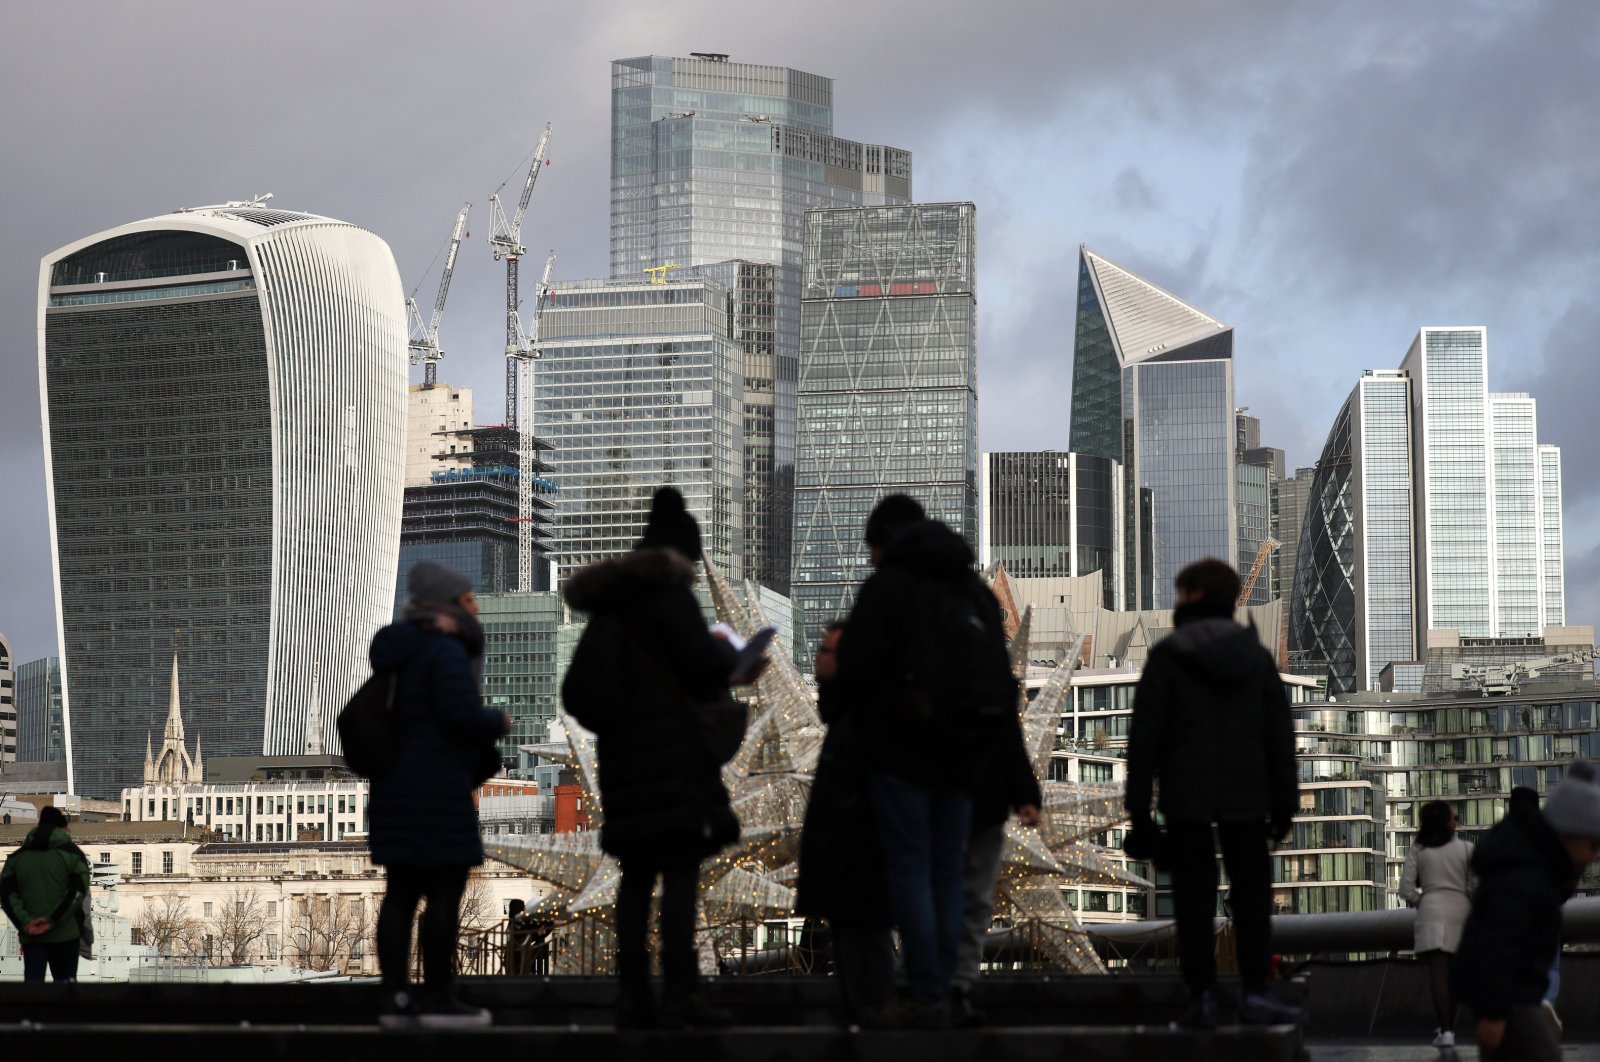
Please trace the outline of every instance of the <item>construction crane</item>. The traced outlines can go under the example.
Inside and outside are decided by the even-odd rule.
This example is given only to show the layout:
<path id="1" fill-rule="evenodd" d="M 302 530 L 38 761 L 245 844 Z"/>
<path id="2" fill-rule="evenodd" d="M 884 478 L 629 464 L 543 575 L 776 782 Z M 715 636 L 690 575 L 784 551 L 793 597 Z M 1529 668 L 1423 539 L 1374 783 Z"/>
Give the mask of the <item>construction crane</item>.
<path id="1" fill-rule="evenodd" d="M 460 242 L 463 237 L 471 204 L 466 202 L 458 213 L 450 240 L 430 321 L 424 322 L 414 293 L 407 301 L 409 323 L 409 339 L 408 344 L 410 364 L 424 363 L 424 387 L 431 388 L 436 385 L 438 361 L 444 356 L 439 344 L 439 330 Z"/>
<path id="2" fill-rule="evenodd" d="M 524 183 L 515 215 L 508 220 L 497 191 L 489 197 L 492 217 L 489 241 L 495 261 L 506 261 L 506 424 L 518 427 L 520 360 L 536 357 L 521 323 L 519 311 L 518 268 L 519 258 L 527 252 L 521 241 L 521 228 L 535 184 L 546 163 L 544 156 L 551 134 L 551 126 L 547 123 L 533 153 L 532 161 Z"/>
<path id="3" fill-rule="evenodd" d="M 519 260 L 526 253 L 521 234 L 523 220 L 540 173 L 547 164 L 544 156 L 553 130 L 547 123 L 536 145 L 515 214 L 508 220 L 497 190 L 490 198 L 492 221 L 489 241 L 495 260 L 506 260 L 506 423 L 518 432 L 518 592 L 530 593 L 533 585 L 533 502 L 535 451 L 532 430 L 532 362 L 540 356 L 537 347 L 538 317 L 544 303 L 555 258 L 553 250 L 549 255 L 536 294 L 532 338 L 524 328 L 520 317 Z"/>
<path id="4" fill-rule="evenodd" d="M 1242 585 L 1236 603 L 1236 607 L 1243 607 L 1248 604 L 1255 586 L 1272 550 L 1280 546 L 1281 542 L 1269 536 L 1262 541 L 1253 564 L 1249 573 Z"/>
<path id="5" fill-rule="evenodd" d="M 1559 665 L 1592 663 L 1597 651 L 1592 647 L 1578 647 L 1569 651 L 1502 664 L 1485 665 L 1453 664 L 1451 668 L 1451 679 L 1475 683 L 1483 697 L 1513 695 L 1518 693 L 1524 681 L 1540 677 L 1541 671 Z"/>

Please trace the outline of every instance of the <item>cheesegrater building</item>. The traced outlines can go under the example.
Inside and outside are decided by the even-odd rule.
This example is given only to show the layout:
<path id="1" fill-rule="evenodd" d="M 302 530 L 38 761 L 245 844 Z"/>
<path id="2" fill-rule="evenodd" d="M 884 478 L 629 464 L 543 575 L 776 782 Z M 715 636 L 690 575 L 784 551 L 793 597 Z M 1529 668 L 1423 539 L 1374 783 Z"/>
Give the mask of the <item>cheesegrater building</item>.
<path id="1" fill-rule="evenodd" d="M 342 703 L 366 673 L 366 644 L 392 608 L 403 476 L 407 356 L 403 290 L 391 252 L 381 238 L 355 225 L 305 213 L 234 203 L 182 211 L 117 227 L 69 244 L 42 260 L 38 309 L 41 399 L 69 775 L 75 792 L 109 799 L 137 780 L 141 766 L 134 736 L 163 725 L 173 649 L 184 654 L 186 709 L 211 756 L 304 752 L 310 702 Z"/>

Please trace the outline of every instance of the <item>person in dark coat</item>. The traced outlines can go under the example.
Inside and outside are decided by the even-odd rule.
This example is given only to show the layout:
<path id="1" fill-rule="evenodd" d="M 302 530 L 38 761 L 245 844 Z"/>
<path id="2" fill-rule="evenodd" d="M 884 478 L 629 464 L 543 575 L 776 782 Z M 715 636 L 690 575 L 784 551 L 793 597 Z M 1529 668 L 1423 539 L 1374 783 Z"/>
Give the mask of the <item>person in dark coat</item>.
<path id="1" fill-rule="evenodd" d="M 802 831 L 795 912 L 808 917 L 827 919 L 832 944 L 835 972 L 847 1021 L 871 1026 L 886 1021 L 893 998 L 894 958 L 891 914 L 883 858 L 852 718 L 844 709 L 838 685 L 836 652 L 846 624 L 836 620 L 825 632 L 815 657 L 819 715 L 828 727 L 819 755 Z"/>
<path id="2" fill-rule="evenodd" d="M 1004 849 L 1007 819 L 1014 811 L 1022 828 L 1036 828 L 1041 820 L 1042 792 L 1027 751 L 1019 715 L 1012 713 L 1003 730 L 977 764 L 973 785 L 972 825 L 967 840 L 964 875 L 964 925 L 958 958 L 952 981 L 951 1017 L 955 1025 L 973 1027 L 985 1023 L 985 1014 L 972 1002 L 971 991 L 979 976 L 985 939 L 993 921 L 996 892 Z"/>
<path id="3" fill-rule="evenodd" d="M 508 715 L 484 708 L 479 688 L 484 644 L 473 586 L 464 573 L 427 560 L 414 565 L 408 576 L 408 601 L 401 621 L 378 630 L 369 649 L 373 671 L 398 673 L 393 709 L 399 741 L 394 766 L 386 775 L 372 779 L 369 815 L 372 861 L 386 868 L 387 882 L 375 932 L 385 995 L 383 1022 L 386 1026 L 489 1024 L 489 1013 L 461 1002 L 453 993 L 459 908 L 471 868 L 482 863 L 484 855 L 473 797 L 488 748 L 511 728 Z M 425 981 L 422 993 L 414 993 L 407 980 L 412 926 L 418 903 L 426 898 L 420 936 Z"/>
<path id="4" fill-rule="evenodd" d="M 897 1006 L 896 1023 L 936 1027 L 948 1023 L 951 986 L 962 938 L 964 857 L 972 809 L 966 778 L 956 765 L 987 755 L 994 720 L 1015 715 L 1017 684 L 1010 671 L 998 601 L 974 571 L 971 547 L 945 524 L 927 519 L 920 504 L 904 494 L 881 499 L 869 518 L 865 535 L 874 571 L 861 587 L 838 650 L 839 688 L 860 744 L 873 811 L 882 843 L 894 922 L 900 934 L 908 990 Z"/>
<path id="5" fill-rule="evenodd" d="M 0 871 L 0 907 L 16 928 L 22 948 L 25 981 L 43 982 L 47 966 L 54 982 L 75 982 L 78 967 L 82 899 L 90 892 L 91 874 L 87 859 L 72 841 L 64 814 L 53 805 L 41 809 L 38 822 Z"/>
<path id="6" fill-rule="evenodd" d="M 603 825 L 600 846 L 622 864 L 616 911 L 619 977 L 618 1024 L 627 1027 L 725 1024 L 729 1017 L 701 1000 L 694 938 L 700 862 L 738 838 L 739 830 L 717 763 L 702 738 L 690 705 L 726 696 L 737 654 L 728 642 L 710 632 L 692 589 L 701 552 L 700 528 L 677 490 L 665 486 L 655 492 L 644 537 L 627 555 L 589 565 L 569 577 L 563 589 L 567 603 L 590 617 L 561 688 L 565 711 L 595 734 Z M 664 996 L 658 1013 L 649 982 L 648 919 L 656 879 L 662 880 L 660 923 Z"/>
<path id="7" fill-rule="evenodd" d="M 1477 1036 L 1484 1062 L 1518 1060 L 1557 1061 L 1561 1056 L 1559 1024 L 1544 1003 L 1551 972 L 1551 956 L 1560 953 L 1563 903 L 1575 892 L 1580 875 L 1600 854 L 1600 792 L 1591 763 L 1578 760 L 1546 799 L 1542 812 L 1524 807 L 1513 811 L 1477 843 L 1471 864 L 1478 882 L 1455 962 L 1460 997 L 1478 1017 Z"/>
<path id="8" fill-rule="evenodd" d="M 1217 897 L 1216 836 L 1231 885 L 1230 896 L 1243 992 L 1239 1016 L 1247 1023 L 1274 1024 L 1298 1019 L 1298 1012 L 1266 994 L 1270 970 L 1270 848 L 1291 831 L 1298 787 L 1290 706 L 1275 664 L 1253 628 L 1244 628 L 1232 619 L 1241 582 L 1236 571 L 1223 561 L 1206 559 L 1185 567 L 1176 577 L 1175 631 L 1153 647 L 1136 689 L 1130 729 L 1125 804 L 1134 834 L 1153 835 L 1152 790 L 1159 779 L 1159 809 L 1165 819 L 1165 858 L 1172 876 L 1181 973 L 1192 997 L 1179 1022 L 1192 1027 L 1214 1027 L 1216 966 L 1213 926 Z"/>

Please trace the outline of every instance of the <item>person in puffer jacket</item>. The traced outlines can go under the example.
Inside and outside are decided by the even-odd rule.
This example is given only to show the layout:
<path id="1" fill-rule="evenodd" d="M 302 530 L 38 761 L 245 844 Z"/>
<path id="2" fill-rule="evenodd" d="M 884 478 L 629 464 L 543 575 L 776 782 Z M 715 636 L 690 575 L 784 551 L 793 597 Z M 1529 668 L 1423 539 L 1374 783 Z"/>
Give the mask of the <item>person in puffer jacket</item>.
<path id="1" fill-rule="evenodd" d="M 1560 1030 L 1552 1012 L 1542 1005 L 1549 982 L 1552 955 L 1559 953 L 1563 904 L 1573 894 L 1582 871 L 1600 855 L 1600 791 L 1592 764 L 1577 760 L 1547 798 L 1543 810 L 1509 814 L 1477 843 L 1471 864 L 1478 882 L 1457 955 L 1458 994 L 1479 1019 L 1476 1030 L 1482 1060 L 1499 1062 L 1560 1059 Z"/>
<path id="2" fill-rule="evenodd" d="M 0 907 L 16 927 L 23 951 L 25 981 L 44 981 L 47 966 L 54 981 L 75 981 L 79 957 L 80 915 L 82 898 L 89 893 L 91 876 L 87 859 L 72 841 L 64 814 L 52 805 L 41 809 L 38 824 L 0 870 Z"/>

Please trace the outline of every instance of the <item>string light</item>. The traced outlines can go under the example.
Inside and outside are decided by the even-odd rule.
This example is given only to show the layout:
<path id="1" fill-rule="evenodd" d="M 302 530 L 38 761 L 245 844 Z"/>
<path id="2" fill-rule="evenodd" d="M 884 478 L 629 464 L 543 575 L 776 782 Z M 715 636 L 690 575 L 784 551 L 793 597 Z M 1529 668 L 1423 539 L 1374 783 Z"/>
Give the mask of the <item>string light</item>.
<path id="1" fill-rule="evenodd" d="M 792 918 L 801 827 L 825 731 L 812 692 L 788 655 L 777 652 L 756 684 L 747 739 L 722 772 L 741 829 L 739 841 L 702 863 L 697 939 L 703 973 L 716 969 L 719 939 L 760 922 Z M 1147 881 L 1126 871 L 1116 855 L 1088 840 L 1125 821 L 1120 786 L 1047 780 L 1055 733 L 1070 690 L 1073 654 L 1048 680 L 1033 701 L 1019 703 L 1024 736 L 1036 776 L 1043 778 L 1044 818 L 1038 830 L 1007 823 L 995 913 L 1014 926 L 1030 925 L 1038 947 L 1057 966 L 1075 972 L 1105 972 L 1063 890 L 1089 885 L 1149 886 Z M 621 865 L 599 849 L 599 828 L 603 823 L 594 735 L 566 717 L 570 753 L 554 758 L 575 768 L 590 829 L 575 833 L 486 838 L 486 853 L 550 885 L 550 894 L 530 909 L 536 917 L 557 922 L 550 968 L 557 974 L 605 974 L 615 969 L 615 903 Z M 710 562 L 706 563 L 708 587 L 718 618 L 746 637 L 767 623 L 755 585 L 747 583 L 741 598 Z M 1019 678 L 1025 675 L 1033 608 L 1027 608 L 1012 643 L 1011 658 Z"/>

